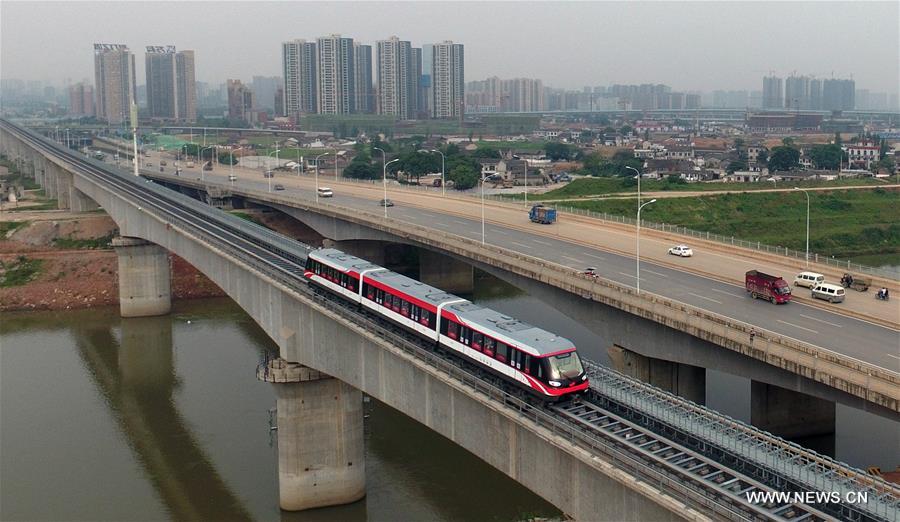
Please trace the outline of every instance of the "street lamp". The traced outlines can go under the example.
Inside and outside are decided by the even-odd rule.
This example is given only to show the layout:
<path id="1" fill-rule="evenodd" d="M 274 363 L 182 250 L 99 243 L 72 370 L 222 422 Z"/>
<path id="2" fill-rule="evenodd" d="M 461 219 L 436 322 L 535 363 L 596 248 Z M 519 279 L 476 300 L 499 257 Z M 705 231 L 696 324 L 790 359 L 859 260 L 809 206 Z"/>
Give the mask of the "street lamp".
<path id="1" fill-rule="evenodd" d="M 806 267 L 809 268 L 809 242 L 810 220 L 810 197 L 806 189 L 802 189 L 798 187 L 794 187 L 794 190 L 799 190 L 803 191 L 806 196 L 807 200 L 807 207 L 806 230 L 806 252 L 805 256 L 806 260 Z"/>
<path id="2" fill-rule="evenodd" d="M 315 166 L 315 200 L 318 205 L 319 198 L 318 182 L 319 162 L 320 158 L 332 153 L 327 152 L 317 156 L 315 160 L 316 165 Z"/>
<path id="3" fill-rule="evenodd" d="M 484 182 L 491 176 L 485 175 L 480 178 L 481 190 L 481 209 L 482 231 L 482 245 L 486 244 L 485 243 L 485 201 Z"/>
<path id="4" fill-rule="evenodd" d="M 201 181 L 205 180 L 204 179 L 204 170 L 205 164 L 202 160 L 202 155 L 203 151 L 208 150 L 214 149 L 215 148 L 211 146 L 209 147 L 205 147 L 199 150 L 198 159 L 199 164 L 200 162 L 201 176 Z M 212 169 L 212 161 L 210 161 L 210 165 Z"/>
<path id="5" fill-rule="evenodd" d="M 384 212 L 384 217 L 387 218 L 387 201 L 386 178 L 386 168 L 389 164 L 400 161 L 400 158 L 396 158 L 391 161 L 383 164 L 383 178 L 384 196 L 383 200 Z"/>
<path id="6" fill-rule="evenodd" d="M 230 148 L 229 146 L 230 159 L 229 163 L 230 167 L 230 172 L 229 179 L 231 183 L 231 184 L 233 188 L 235 180 L 234 171 L 234 167 L 233 154 L 234 150 L 232 145 Z"/>
<path id="7" fill-rule="evenodd" d="M 630 166 L 625 166 L 626 169 L 629 169 L 635 171 L 637 179 L 637 202 L 640 207 L 641 204 L 641 193 L 640 184 L 641 176 L 640 172 L 636 169 Z"/>
<path id="8" fill-rule="evenodd" d="M 268 191 L 271 192 L 272 190 L 272 179 L 274 176 L 274 170 L 266 168 L 264 170 L 264 175 L 268 181 Z M 280 151 L 280 149 L 276 149 L 274 152 L 270 152 L 267 156 L 268 157 L 275 153 L 276 167 L 278 166 L 278 154 Z M 267 161 L 265 165 L 268 165 Z"/>
<path id="9" fill-rule="evenodd" d="M 641 217 L 640 219 L 641 209 L 645 206 L 656 202 L 656 199 L 653 199 L 639 206 L 637 213 L 637 232 L 636 255 L 636 282 L 637 293 L 640 294 L 640 231 Z"/>
<path id="10" fill-rule="evenodd" d="M 417 151 L 421 153 L 436 152 L 441 155 L 442 161 L 441 180 L 442 196 L 445 196 L 445 157 L 443 152 L 437 149 L 425 150 L 426 149 L 421 149 Z"/>

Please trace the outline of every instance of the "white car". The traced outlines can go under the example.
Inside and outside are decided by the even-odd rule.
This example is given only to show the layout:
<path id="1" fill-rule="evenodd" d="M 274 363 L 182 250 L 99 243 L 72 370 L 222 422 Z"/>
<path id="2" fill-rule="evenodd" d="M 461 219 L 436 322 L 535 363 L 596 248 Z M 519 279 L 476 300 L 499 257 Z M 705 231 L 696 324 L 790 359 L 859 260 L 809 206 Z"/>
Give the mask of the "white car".
<path id="1" fill-rule="evenodd" d="M 668 254 L 675 255 L 682 257 L 689 257 L 693 256 L 693 252 L 691 248 L 685 245 L 678 245 L 668 249 Z"/>

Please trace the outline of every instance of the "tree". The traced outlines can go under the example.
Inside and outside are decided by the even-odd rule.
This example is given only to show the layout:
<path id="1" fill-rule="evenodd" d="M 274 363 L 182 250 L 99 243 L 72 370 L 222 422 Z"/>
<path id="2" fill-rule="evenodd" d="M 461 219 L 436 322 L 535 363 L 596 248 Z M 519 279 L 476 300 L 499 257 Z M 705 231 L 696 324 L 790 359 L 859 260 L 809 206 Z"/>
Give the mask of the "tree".
<path id="1" fill-rule="evenodd" d="M 621 134 L 624 135 L 630 135 L 633 130 L 632 126 L 627 125 L 623 125 L 620 129 Z"/>
<path id="2" fill-rule="evenodd" d="M 457 190 L 465 190 L 476 186 L 480 179 L 478 172 L 470 165 L 465 163 L 460 163 L 453 167 L 451 171 L 447 175 L 448 178 L 453 181 Z"/>
<path id="3" fill-rule="evenodd" d="M 744 147 L 745 143 L 743 139 L 741 138 L 735 138 L 734 143 L 734 148 L 738 151 L 740 152 Z"/>
<path id="4" fill-rule="evenodd" d="M 794 147 L 795 145 L 795 141 L 793 137 L 786 137 L 782 139 L 783 146 L 786 147 Z"/>
<path id="5" fill-rule="evenodd" d="M 758 152 L 757 159 L 757 164 L 761 167 L 766 167 L 768 162 L 769 154 L 766 149 L 763 149 Z"/>
<path id="6" fill-rule="evenodd" d="M 547 157 L 552 161 L 565 160 L 570 160 L 575 154 L 573 147 L 564 143 L 558 142 L 547 142 L 544 146 L 544 150 Z"/>
<path id="7" fill-rule="evenodd" d="M 835 132 L 834 140 L 834 144 L 841 148 L 842 145 L 842 137 L 840 132 Z"/>
<path id="8" fill-rule="evenodd" d="M 374 166 L 371 163 L 353 160 L 343 171 L 343 176 L 345 177 L 357 179 L 377 179 L 381 177 L 382 173 Z"/>
<path id="9" fill-rule="evenodd" d="M 645 141 L 649 141 L 650 139 L 650 134 L 649 129 L 645 129 L 644 134 L 644 139 Z"/>
<path id="10" fill-rule="evenodd" d="M 810 150 L 810 158 L 814 164 L 818 169 L 835 170 L 839 170 L 842 156 L 841 146 L 833 145 L 815 145 Z"/>
<path id="11" fill-rule="evenodd" d="M 772 149 L 772 152 L 768 162 L 770 171 L 787 171 L 796 170 L 799 165 L 800 151 L 794 148 L 786 146 L 780 146 Z"/>
<path id="12" fill-rule="evenodd" d="M 747 161 L 743 158 L 739 158 L 730 162 L 725 170 L 730 174 L 736 171 L 745 171 L 749 169 Z"/>
<path id="13" fill-rule="evenodd" d="M 878 168 L 886 170 L 889 174 L 893 174 L 896 168 L 896 164 L 894 158 L 890 156 L 886 156 L 880 160 L 877 164 Z"/>

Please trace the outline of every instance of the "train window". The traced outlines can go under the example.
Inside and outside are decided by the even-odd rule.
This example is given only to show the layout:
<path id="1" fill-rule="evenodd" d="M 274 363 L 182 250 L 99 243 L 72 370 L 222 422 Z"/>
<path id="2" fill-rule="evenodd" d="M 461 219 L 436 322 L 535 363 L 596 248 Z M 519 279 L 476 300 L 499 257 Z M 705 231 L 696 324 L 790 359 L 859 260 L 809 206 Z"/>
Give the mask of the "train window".
<path id="1" fill-rule="evenodd" d="M 469 327 L 460 326 L 460 341 L 464 344 L 469 346 L 471 342 L 471 337 L 472 331 Z"/>
<path id="2" fill-rule="evenodd" d="M 451 338 L 452 339 L 457 339 L 458 337 L 458 326 L 455 322 L 451 321 L 448 321 L 448 329 L 447 336 Z"/>
<path id="3" fill-rule="evenodd" d="M 392 305 L 394 297 L 392 294 L 385 292 L 384 301 L 384 306 L 388 308 L 392 308 Z"/>
<path id="4" fill-rule="evenodd" d="M 531 370 L 530 366 L 531 356 L 528 354 L 520 353 L 520 357 L 521 367 L 526 374 L 530 374 Z"/>
<path id="5" fill-rule="evenodd" d="M 520 368 L 519 357 L 519 352 L 515 348 L 509 347 L 509 364 L 514 368 Z"/>
<path id="6" fill-rule="evenodd" d="M 421 315 L 420 322 L 425 325 L 432 325 L 429 327 L 434 328 L 434 326 L 432 320 L 432 316 L 430 312 L 426 310 L 421 310 Z"/>
<path id="7" fill-rule="evenodd" d="M 490 356 L 494 356 L 495 344 L 498 348 L 503 343 L 495 342 L 495 340 L 489 337 L 485 336 L 483 344 L 483 351 L 486 355 Z"/>
<path id="8" fill-rule="evenodd" d="M 410 306 L 408 302 L 404 300 L 404 301 L 401 302 L 401 314 L 407 317 L 411 316 L 410 315 Z"/>
<path id="9" fill-rule="evenodd" d="M 540 379 L 543 379 L 544 372 L 543 371 L 543 364 L 542 359 L 536 357 L 532 357 L 530 365 L 530 373 Z"/>
<path id="10" fill-rule="evenodd" d="M 418 322 L 419 320 L 419 307 L 413 304 L 409 305 L 409 317 L 414 321 Z"/>
<path id="11" fill-rule="evenodd" d="M 366 298 L 370 300 L 374 300 L 375 298 L 375 290 L 373 286 L 368 284 L 365 284 L 364 286 Z"/>
<path id="12" fill-rule="evenodd" d="M 481 351 L 484 337 L 481 333 L 474 332 L 472 339 L 472 348 L 477 349 L 475 350 Z"/>
<path id="13" fill-rule="evenodd" d="M 496 359 L 502 362 L 506 362 L 509 357 L 508 347 L 504 343 L 497 341 L 496 344 Z M 486 338 L 485 344 L 486 348 L 485 353 L 489 353 L 487 347 L 494 344 L 494 339 Z"/>
<path id="14" fill-rule="evenodd" d="M 383 304 L 384 298 L 384 291 L 381 289 L 377 289 L 376 292 L 376 303 L 379 304 Z"/>
<path id="15" fill-rule="evenodd" d="M 392 310 L 399 313 L 401 308 L 401 304 L 403 301 L 402 299 L 396 296 L 394 296 L 392 303 Z"/>

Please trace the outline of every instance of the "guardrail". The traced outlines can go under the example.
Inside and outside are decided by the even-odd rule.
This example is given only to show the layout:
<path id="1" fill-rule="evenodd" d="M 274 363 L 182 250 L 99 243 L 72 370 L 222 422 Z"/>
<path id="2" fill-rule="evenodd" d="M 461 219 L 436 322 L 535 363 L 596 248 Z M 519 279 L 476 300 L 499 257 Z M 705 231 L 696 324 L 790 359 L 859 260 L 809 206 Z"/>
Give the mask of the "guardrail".
<path id="1" fill-rule="evenodd" d="M 586 277 L 568 267 L 516 252 L 510 251 L 448 232 L 435 230 L 413 223 L 385 218 L 367 211 L 346 209 L 332 204 L 307 202 L 249 189 L 241 189 L 240 193 L 268 202 L 324 214 L 385 232 L 534 279 L 570 292 L 674 328 L 748 356 L 785 369 L 895 411 L 900 411 L 900 374 L 751 324 L 724 316 L 669 298 L 643 291 L 638 296 L 636 289 L 604 278 Z"/>

